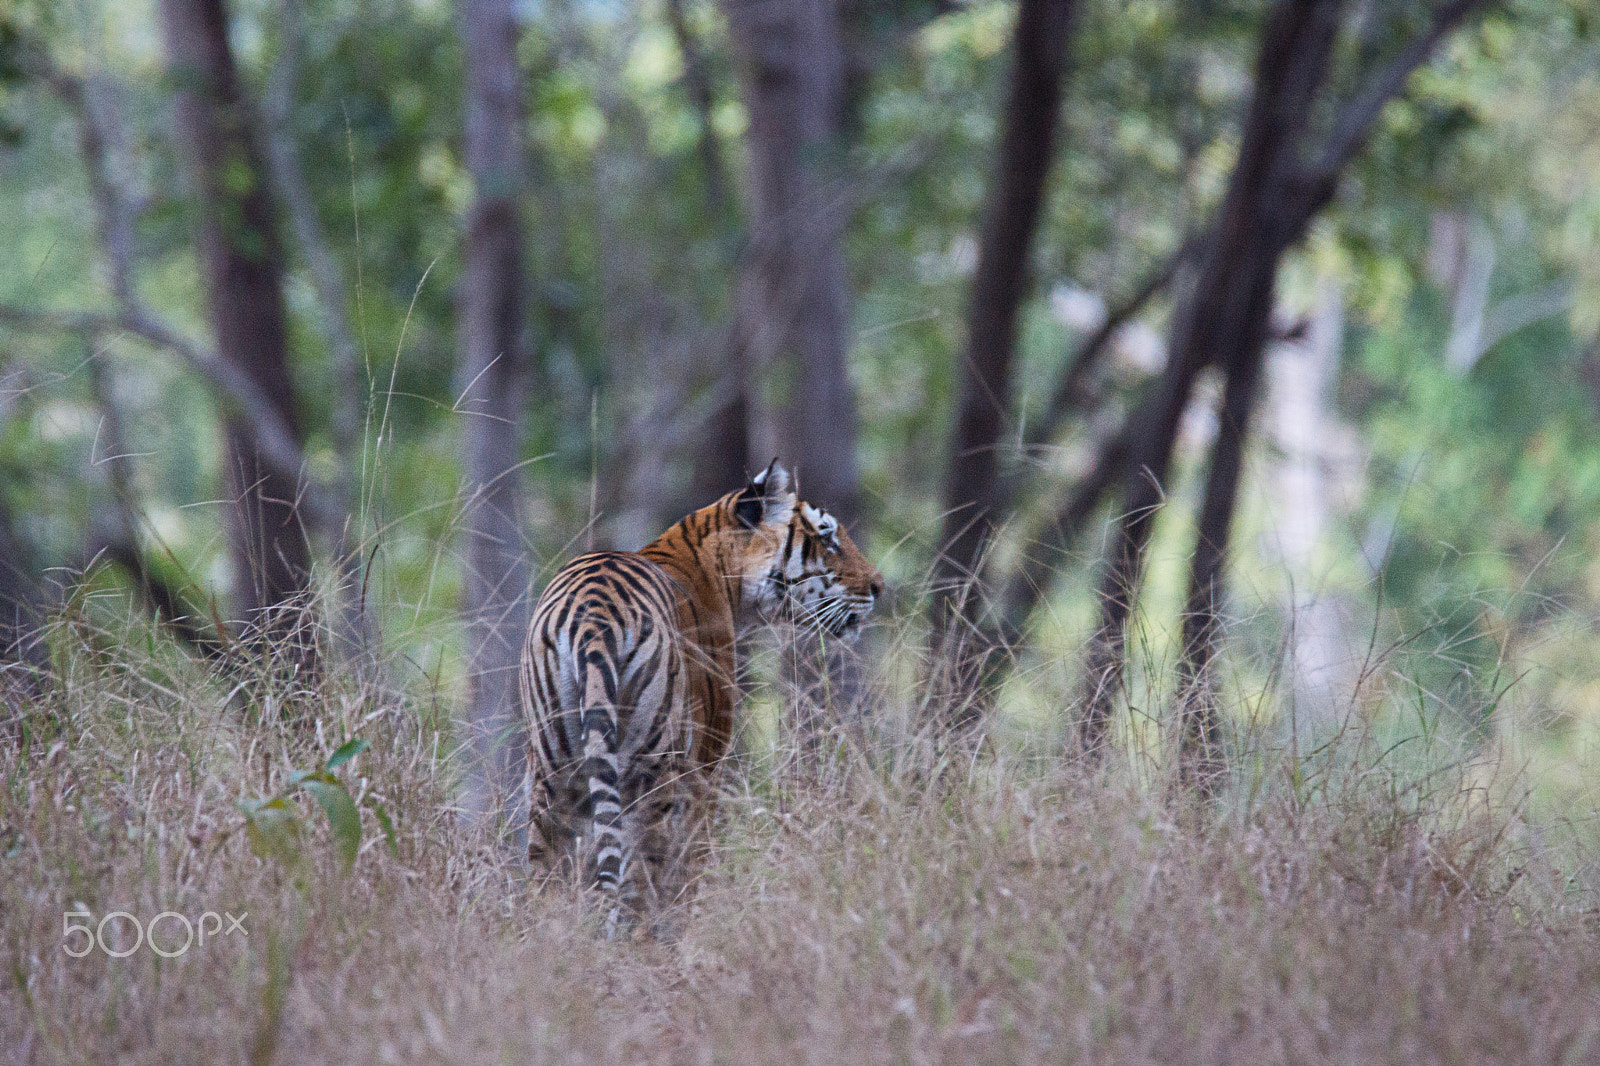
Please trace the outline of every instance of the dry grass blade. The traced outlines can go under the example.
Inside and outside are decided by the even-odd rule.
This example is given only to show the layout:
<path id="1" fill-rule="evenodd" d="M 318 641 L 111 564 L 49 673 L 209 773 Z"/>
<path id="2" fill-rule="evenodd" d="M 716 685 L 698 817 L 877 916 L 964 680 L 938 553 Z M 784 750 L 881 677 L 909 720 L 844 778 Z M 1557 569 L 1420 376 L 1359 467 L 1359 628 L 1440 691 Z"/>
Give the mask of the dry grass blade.
<path id="1" fill-rule="evenodd" d="M 1212 806 L 1186 800 L 1159 756 L 1111 763 L 1092 774 L 1060 763 L 1036 737 L 997 732 L 981 751 L 938 751 L 924 732 L 922 634 L 908 618 L 877 625 L 855 700 L 869 710 L 794 751 L 757 656 L 752 734 L 729 776 L 713 864 L 662 940 L 603 944 L 591 908 L 566 887 L 530 885 L 519 857 L 451 814 L 453 738 L 429 725 L 434 692 L 381 692 L 338 677 L 289 695 L 302 710 L 299 725 L 250 703 L 286 699 L 280 682 L 192 660 L 136 620 L 87 605 L 51 636 L 65 674 L 53 694 L 18 708 L 0 758 L 0 1061 L 767 1062 L 1581 1062 L 1600 1052 L 1600 931 L 1592 895 L 1504 797 L 1516 793 L 1450 752 L 1406 757 L 1358 729 L 1307 754 L 1248 739 L 1235 748 L 1233 783 Z M 119 910 L 145 925 L 162 912 L 242 916 L 242 927 L 166 958 L 143 946 L 121 959 L 62 934 L 64 913 L 93 925 Z M 299 826 L 294 854 L 252 851 L 238 800 L 275 796 Z M 302 788 L 311 771 L 342 783 L 361 822 L 354 863 Z M 170 951 L 183 932 L 171 917 L 149 939 Z M 100 933 L 113 951 L 131 942 L 124 918 Z M 1048 688 L 1049 675 L 1022 667 L 1013 676 Z"/>

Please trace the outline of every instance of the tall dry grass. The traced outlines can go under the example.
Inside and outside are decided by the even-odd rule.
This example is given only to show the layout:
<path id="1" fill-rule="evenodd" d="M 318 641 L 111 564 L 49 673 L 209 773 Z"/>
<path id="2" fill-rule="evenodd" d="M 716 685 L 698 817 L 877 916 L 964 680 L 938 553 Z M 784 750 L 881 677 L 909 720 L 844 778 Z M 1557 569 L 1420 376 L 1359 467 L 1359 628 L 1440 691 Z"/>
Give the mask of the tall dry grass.
<path id="1" fill-rule="evenodd" d="M 889 621 L 856 695 L 866 709 L 798 745 L 770 709 L 784 694 L 756 684 L 753 733 L 728 780 L 713 861 L 669 937 L 605 944 L 581 898 L 532 886 L 516 853 L 453 817 L 454 740 L 437 691 L 385 691 L 338 670 L 310 690 L 280 676 L 235 674 L 188 658 L 139 622 L 92 605 L 63 620 L 51 639 L 60 676 L 48 697 L 8 708 L 0 763 L 0 1059 L 9 1062 L 1160 1062 L 1600 1062 L 1600 925 L 1592 883 L 1521 818 L 1516 787 L 1453 750 L 1420 757 L 1359 726 L 1310 753 L 1281 746 L 1262 728 L 1237 742 L 1231 783 L 1217 804 L 1203 806 L 1176 787 L 1158 750 L 1089 767 L 1064 762 L 1049 731 L 1003 731 L 990 746 L 936 751 L 916 726 L 924 710 L 914 621 Z M 143 947 L 124 958 L 67 954 L 63 913 L 243 913 L 245 929 L 166 959 Z M 320 769 L 353 738 L 368 746 L 331 771 L 360 816 L 359 852 L 346 870 L 334 821 L 294 776 Z M 276 796 L 299 835 L 252 839 L 241 803 Z"/>

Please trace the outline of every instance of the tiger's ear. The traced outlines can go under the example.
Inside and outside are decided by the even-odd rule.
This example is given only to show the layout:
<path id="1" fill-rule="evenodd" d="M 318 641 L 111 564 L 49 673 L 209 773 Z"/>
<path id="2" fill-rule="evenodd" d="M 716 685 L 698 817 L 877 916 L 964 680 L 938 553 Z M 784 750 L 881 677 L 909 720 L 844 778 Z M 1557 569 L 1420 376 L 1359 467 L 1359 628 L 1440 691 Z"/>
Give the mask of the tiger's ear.
<path id="1" fill-rule="evenodd" d="M 735 514 L 741 524 L 748 528 L 754 528 L 760 524 L 782 524 L 788 521 L 797 500 L 790 490 L 791 476 L 784 466 L 775 458 L 765 470 L 755 475 L 735 502 Z"/>

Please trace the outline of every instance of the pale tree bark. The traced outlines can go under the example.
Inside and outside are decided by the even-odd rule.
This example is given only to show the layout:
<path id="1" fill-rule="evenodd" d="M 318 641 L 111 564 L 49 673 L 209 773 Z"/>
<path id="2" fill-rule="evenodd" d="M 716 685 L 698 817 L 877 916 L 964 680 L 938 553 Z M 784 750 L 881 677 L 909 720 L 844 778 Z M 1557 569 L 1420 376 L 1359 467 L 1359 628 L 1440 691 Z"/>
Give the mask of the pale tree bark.
<path id="1" fill-rule="evenodd" d="M 839 180 L 845 59 L 837 0 L 725 0 L 731 39 L 741 70 L 749 119 L 749 249 L 735 313 L 739 364 L 747 373 L 751 453 L 762 464 L 770 454 L 781 456 L 799 475 L 804 495 L 852 523 L 859 511 L 855 405 L 846 366 L 850 294 L 842 237 L 851 201 Z"/>
<path id="2" fill-rule="evenodd" d="M 176 85 L 178 126 L 186 157 L 198 227 L 200 264 L 219 356 L 247 376 L 299 446 L 304 442 L 297 423 L 287 357 L 286 316 L 282 292 L 283 266 L 261 159 L 252 137 L 228 37 L 227 15 L 221 0 L 160 0 L 161 19 L 169 66 Z M 302 479 L 262 458 L 251 419 L 230 413 L 225 418 L 228 475 L 234 501 L 228 526 L 237 579 L 239 607 L 265 646 L 280 650 L 297 666 L 310 668 L 315 662 L 315 641 L 310 610 L 310 548 L 298 505 Z"/>
<path id="3" fill-rule="evenodd" d="M 1329 396 L 1338 374 L 1344 315 L 1342 292 L 1335 280 L 1320 281 L 1303 337 L 1274 344 L 1267 357 L 1267 408 L 1277 455 L 1273 465 L 1273 510 L 1277 549 L 1289 582 L 1285 606 L 1290 628 L 1287 652 L 1296 736 L 1313 737 L 1336 722 L 1340 693 L 1350 682 L 1350 657 L 1340 602 L 1324 585 L 1316 564 L 1329 522 L 1338 455 L 1330 445 L 1336 427 Z"/>
<path id="4" fill-rule="evenodd" d="M 524 328 L 525 301 L 521 226 L 517 204 L 523 185 L 522 78 L 515 59 L 519 31 L 513 0 L 463 0 L 456 9 L 465 62 L 465 157 L 477 191 L 467 219 L 459 300 L 460 396 L 456 409 L 463 412 L 465 558 L 463 610 L 469 627 L 469 729 L 473 752 L 463 804 L 474 816 L 508 812 L 526 757 L 517 683 L 518 658 L 528 623 L 530 572 L 522 544 L 525 507 L 519 472 L 530 358 Z"/>
<path id="5" fill-rule="evenodd" d="M 951 726 L 969 722 L 980 713 L 980 681 L 994 644 L 977 622 L 982 610 L 981 558 L 1009 503 L 1002 498 L 999 454 L 1011 414 L 1018 309 L 1027 289 L 1027 266 L 1055 144 L 1074 5 L 1071 0 L 1021 0 L 1013 42 L 1015 54 L 996 167 L 982 231 L 967 320 L 967 340 L 960 367 L 957 416 L 943 493 L 944 524 L 935 569 L 935 669 L 946 673 L 952 690 L 947 701 Z"/>
<path id="6" fill-rule="evenodd" d="M 1458 374 L 1467 374 L 1478 358 L 1490 292 L 1490 286 L 1497 257 L 1495 242 L 1488 228 L 1480 219 L 1462 221 L 1461 268 L 1451 287 L 1451 325 L 1445 352 L 1445 365 Z"/>

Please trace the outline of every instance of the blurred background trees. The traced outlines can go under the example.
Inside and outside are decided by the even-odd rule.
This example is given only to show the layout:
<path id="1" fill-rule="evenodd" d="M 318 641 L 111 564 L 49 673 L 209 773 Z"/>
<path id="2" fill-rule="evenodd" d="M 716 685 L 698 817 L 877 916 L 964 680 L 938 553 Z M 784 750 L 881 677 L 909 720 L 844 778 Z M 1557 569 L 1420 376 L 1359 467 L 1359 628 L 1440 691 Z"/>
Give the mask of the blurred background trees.
<path id="1" fill-rule="evenodd" d="M 1426 711 L 1493 740 L 1496 713 L 1537 717 L 1553 759 L 1598 728 L 1600 549 L 1600 58 L 1591 6 L 1578 0 L 1371 3 L 725 0 L 471 4 L 353 0 L 12 0 L 0 21 L 0 552 L 7 674 L 38 680 L 50 671 L 37 623 L 76 595 L 101 611 L 137 601 L 200 650 L 230 643 L 218 623 L 281 624 L 308 636 L 303 662 L 370 663 L 440 684 L 485 737 L 506 737 L 525 598 L 563 558 L 588 546 L 633 547 L 776 453 L 798 468 L 807 495 L 851 517 L 902 591 L 896 610 L 928 613 L 957 687 L 996 720 L 1128 733 L 1126 677 L 1157 676 L 1205 741 L 1243 724 L 1232 695 L 1271 688 L 1304 725 L 1399 699 L 1361 684 L 1367 644 L 1400 644 Z M 1029 684 L 1043 670 L 1078 678 L 1082 707 L 1039 707 Z M 1511 656 L 1543 665 L 1507 704 L 1496 668 Z M 507 761 L 485 771 L 483 804 L 517 775 Z M 297 615 L 314 590 L 332 609 Z"/>

